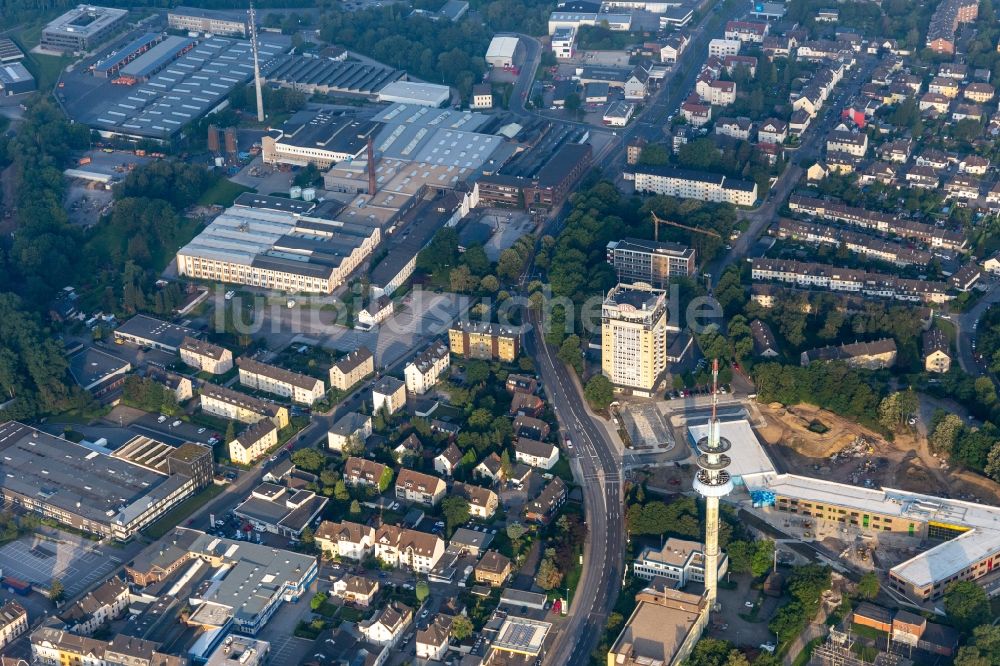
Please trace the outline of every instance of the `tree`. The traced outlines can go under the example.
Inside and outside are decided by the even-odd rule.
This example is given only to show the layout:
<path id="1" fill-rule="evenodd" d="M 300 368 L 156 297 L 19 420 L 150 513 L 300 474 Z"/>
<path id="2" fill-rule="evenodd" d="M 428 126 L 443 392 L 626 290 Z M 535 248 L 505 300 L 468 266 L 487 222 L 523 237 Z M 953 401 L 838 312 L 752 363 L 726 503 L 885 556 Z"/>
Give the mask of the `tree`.
<path id="1" fill-rule="evenodd" d="M 971 581 L 955 581 L 946 588 L 943 600 L 946 614 L 956 627 L 967 632 L 979 625 L 984 624 L 990 619 L 990 606 L 988 598 L 983 588 Z"/>
<path id="2" fill-rule="evenodd" d="M 324 592 L 317 592 L 310 601 L 310 607 L 313 612 L 317 611 L 326 603 L 328 599 L 328 595 Z"/>
<path id="3" fill-rule="evenodd" d="M 463 524 L 469 520 L 470 513 L 469 512 L 470 507 L 469 503 L 465 498 L 457 496 L 453 496 L 444 498 L 441 503 L 442 513 L 446 521 L 446 528 L 449 535 L 453 532 L 456 527 Z"/>
<path id="4" fill-rule="evenodd" d="M 350 494 L 345 482 L 341 479 L 336 482 L 334 492 L 334 498 L 338 501 L 344 502 L 350 499 Z"/>
<path id="5" fill-rule="evenodd" d="M 499 290 L 500 284 L 496 276 L 492 275 L 485 275 L 480 282 L 480 287 L 484 290 L 491 293 L 495 293 Z"/>
<path id="6" fill-rule="evenodd" d="M 610 380 L 603 375 L 598 374 L 593 376 L 587 383 L 584 390 L 584 395 L 593 410 L 603 410 L 609 407 L 614 398 L 613 386 Z"/>
<path id="7" fill-rule="evenodd" d="M 463 641 L 472 635 L 474 628 L 470 620 L 463 615 L 459 615 L 454 618 L 451 627 L 451 637 L 458 641 Z"/>
<path id="8" fill-rule="evenodd" d="M 733 648 L 732 644 L 725 640 L 710 638 L 702 638 L 695 646 L 685 664 L 688 666 L 726 666 L 726 663 Z"/>
<path id="9" fill-rule="evenodd" d="M 772 568 L 775 549 L 775 543 L 768 539 L 760 539 L 755 544 L 755 549 L 751 564 L 751 574 L 758 578 L 763 576 Z"/>
<path id="10" fill-rule="evenodd" d="M 560 347 L 558 354 L 560 360 L 574 369 L 578 375 L 583 374 L 583 359 L 580 345 L 581 343 L 579 336 L 575 335 L 566 336 Z"/>
<path id="11" fill-rule="evenodd" d="M 739 540 L 730 542 L 726 550 L 729 560 L 729 567 L 732 572 L 738 574 L 750 572 L 755 551 L 754 544 L 746 541 Z"/>
<path id="12" fill-rule="evenodd" d="M 954 666 L 994 666 L 1000 663 L 1000 626 L 986 624 L 973 629 L 973 638 L 970 644 L 961 648 L 954 662 Z"/>
<path id="13" fill-rule="evenodd" d="M 548 591 L 556 588 L 561 584 L 563 575 L 556 564 L 556 553 L 555 549 L 550 548 L 546 550 L 537 572 L 535 580 L 537 585 L 542 589 Z"/>
<path id="14" fill-rule="evenodd" d="M 948 413 L 940 420 L 934 428 L 929 438 L 929 444 L 932 451 L 940 455 L 946 456 L 950 455 L 957 440 L 964 428 L 964 424 L 961 417 L 953 413 Z"/>
<path id="15" fill-rule="evenodd" d="M 65 589 L 60 579 L 56 578 L 52 578 L 49 589 L 50 593 L 50 599 L 54 602 L 62 601 L 65 597 Z"/>
<path id="16" fill-rule="evenodd" d="M 291 456 L 292 462 L 298 467 L 308 472 L 317 473 L 325 467 L 328 460 L 327 456 L 318 450 L 310 448 L 296 450 Z"/>
<path id="17" fill-rule="evenodd" d="M 643 147 L 638 158 L 638 164 L 646 166 L 659 166 L 668 164 L 670 154 L 667 148 L 663 144 L 653 143 Z"/>
<path id="18" fill-rule="evenodd" d="M 428 597 L 430 592 L 429 587 L 427 582 L 423 580 L 418 580 L 415 586 L 415 595 L 418 601 L 418 602 L 422 603 Z"/>
<path id="19" fill-rule="evenodd" d="M 875 598 L 878 594 L 880 589 L 880 584 L 877 575 L 873 572 L 866 572 L 859 580 L 857 584 L 857 591 L 859 595 L 868 600 Z"/>
<path id="20" fill-rule="evenodd" d="M 351 503 L 349 510 L 352 515 L 357 515 L 361 513 L 361 507 L 359 502 L 355 498 Z"/>
<path id="21" fill-rule="evenodd" d="M 527 531 L 524 525 L 516 521 L 508 524 L 506 528 L 506 534 L 511 541 L 517 541 L 523 537 Z"/>
<path id="22" fill-rule="evenodd" d="M 301 542 L 306 545 L 310 545 L 314 543 L 314 534 L 312 529 L 308 525 L 302 530 L 301 537 Z"/>

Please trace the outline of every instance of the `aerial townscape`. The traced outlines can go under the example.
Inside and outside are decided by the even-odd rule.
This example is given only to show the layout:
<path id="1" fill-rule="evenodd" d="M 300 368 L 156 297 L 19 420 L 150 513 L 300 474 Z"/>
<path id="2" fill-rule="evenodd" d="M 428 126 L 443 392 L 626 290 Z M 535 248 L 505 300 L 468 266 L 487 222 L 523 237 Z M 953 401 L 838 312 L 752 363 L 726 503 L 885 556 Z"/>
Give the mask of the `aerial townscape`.
<path id="1" fill-rule="evenodd" d="M 1000 666 L 1000 20 L 991 0 L 188 0 L 104 0 L 104 6 L 52 0 L 0 1 L 0 666 Z"/>

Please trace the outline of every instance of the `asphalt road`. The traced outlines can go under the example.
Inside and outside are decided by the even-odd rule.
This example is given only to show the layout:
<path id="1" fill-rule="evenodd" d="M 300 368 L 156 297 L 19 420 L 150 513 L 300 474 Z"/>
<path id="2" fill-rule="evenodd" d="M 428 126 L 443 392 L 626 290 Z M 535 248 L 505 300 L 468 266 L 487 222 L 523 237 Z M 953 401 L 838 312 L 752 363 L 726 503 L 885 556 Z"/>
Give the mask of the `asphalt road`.
<path id="1" fill-rule="evenodd" d="M 991 305 L 1000 302 L 1000 282 L 993 282 L 987 291 L 968 311 L 952 317 L 956 330 L 956 336 L 955 340 L 959 364 L 962 370 L 971 376 L 978 376 L 986 373 L 986 366 L 975 358 L 973 354 L 972 344 L 975 339 L 977 322 Z"/>
<path id="2" fill-rule="evenodd" d="M 589 664 L 591 651 L 603 634 L 608 613 L 617 598 L 623 573 L 624 525 L 621 468 L 620 457 L 603 427 L 595 423 L 582 397 L 582 390 L 576 377 L 556 356 L 551 349 L 537 333 L 539 328 L 536 316 L 530 315 L 531 330 L 525 337 L 526 349 L 535 359 L 549 399 L 555 407 L 563 432 L 570 437 L 574 447 L 571 458 L 578 465 L 584 498 L 588 530 L 588 538 L 584 551 L 584 569 L 574 596 L 571 600 L 569 620 L 546 655 L 546 663 L 571 666 Z"/>

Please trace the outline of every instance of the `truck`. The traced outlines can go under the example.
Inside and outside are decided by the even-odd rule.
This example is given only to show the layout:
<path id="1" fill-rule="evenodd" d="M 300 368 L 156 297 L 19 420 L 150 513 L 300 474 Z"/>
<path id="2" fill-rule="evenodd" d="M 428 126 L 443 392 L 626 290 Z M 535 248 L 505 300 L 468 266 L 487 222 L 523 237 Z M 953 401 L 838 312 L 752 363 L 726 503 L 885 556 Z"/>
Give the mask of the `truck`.
<path id="1" fill-rule="evenodd" d="M 30 583 L 10 576 L 2 576 L 2 585 L 7 588 L 10 592 L 18 594 L 22 596 L 26 596 L 31 593 L 32 588 Z"/>

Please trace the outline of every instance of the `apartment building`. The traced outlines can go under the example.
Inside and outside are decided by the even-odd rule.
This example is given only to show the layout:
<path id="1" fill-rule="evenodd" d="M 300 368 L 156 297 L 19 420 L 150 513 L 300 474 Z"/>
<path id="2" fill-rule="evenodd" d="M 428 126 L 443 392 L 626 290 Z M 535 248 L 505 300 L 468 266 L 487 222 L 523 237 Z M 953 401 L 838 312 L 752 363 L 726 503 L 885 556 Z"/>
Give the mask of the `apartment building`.
<path id="1" fill-rule="evenodd" d="M 636 166 L 632 172 L 636 192 L 653 194 L 720 203 L 728 203 L 739 206 L 751 206 L 757 201 L 757 186 L 755 182 L 732 179 L 722 175 L 665 166 Z"/>
<path id="2" fill-rule="evenodd" d="M 311 405 L 325 396 L 325 386 L 322 380 L 257 361 L 248 357 L 239 357 L 236 362 L 239 369 L 239 384 L 255 389 L 289 398 L 295 403 L 307 405 Z"/>
<path id="3" fill-rule="evenodd" d="M 265 455 L 270 449 L 278 445 L 278 429 L 271 420 L 265 419 L 252 424 L 228 444 L 230 458 L 234 463 L 242 465 L 251 465 Z"/>
<path id="4" fill-rule="evenodd" d="M 347 452 L 355 453 L 363 449 L 366 439 L 372 435 L 372 416 L 355 412 L 348 412 L 334 423 L 328 433 L 328 448 L 341 453 Z"/>
<path id="5" fill-rule="evenodd" d="M 727 106 L 734 103 L 736 99 L 736 86 L 735 82 L 716 79 L 707 79 L 704 77 L 699 77 L 695 90 L 702 102 L 714 106 Z"/>
<path id="6" fill-rule="evenodd" d="M 366 608 L 371 605 L 380 588 L 378 580 L 363 576 L 351 574 L 347 574 L 338 580 L 334 581 L 331 587 L 331 594 L 346 603 Z"/>
<path id="7" fill-rule="evenodd" d="M 822 217 L 847 223 L 867 229 L 871 229 L 884 233 L 891 233 L 897 236 L 918 240 L 933 248 L 940 248 L 952 250 L 964 250 L 967 244 L 964 234 L 929 224 L 900 219 L 891 215 L 833 202 L 793 194 L 789 198 L 789 208 L 794 211 L 808 215 Z"/>
<path id="8" fill-rule="evenodd" d="M 416 656 L 418 660 L 437 661 L 442 661 L 447 653 L 451 638 L 451 629 L 453 622 L 453 617 L 438 612 L 425 627 L 418 629 L 415 635 L 415 644 Z"/>
<path id="9" fill-rule="evenodd" d="M 699 103 L 697 97 L 685 100 L 680 107 L 681 116 L 693 127 L 697 128 L 706 125 L 711 121 L 712 115 L 712 111 L 711 106 Z"/>
<path id="10" fill-rule="evenodd" d="M 177 656 L 159 651 L 160 643 L 122 634 L 118 634 L 109 641 L 78 635 L 50 626 L 43 625 L 33 631 L 30 637 L 32 658 L 32 664 L 43 666 L 64 666 L 68 664 L 75 664 L 89 666 L 104 666 L 114 664 L 128 664 L 166 666 L 189 666 L 190 662 L 187 657 Z"/>
<path id="11" fill-rule="evenodd" d="M 547 524 L 558 512 L 566 498 L 566 486 L 560 477 L 554 477 L 542 490 L 537 497 L 526 505 L 523 510 L 524 519 L 529 522 Z"/>
<path id="12" fill-rule="evenodd" d="M 28 627 L 28 614 L 25 608 L 14 601 L 7 601 L 0 609 L 0 649 L 4 648 L 21 635 L 27 631 Z"/>
<path id="13" fill-rule="evenodd" d="M 120 577 L 114 576 L 89 592 L 59 613 L 58 617 L 68 631 L 82 635 L 90 635 L 110 621 L 117 619 L 128 609 L 130 594 L 129 587 Z M 0 646 L 3 646 L 3 630 L 0 628 Z M 4 610 L 0 610 L 0 617 L 7 615 Z"/>
<path id="14" fill-rule="evenodd" d="M 246 37 L 248 33 L 248 21 L 243 17 L 235 18 L 230 14 L 223 12 L 187 7 L 177 7 L 167 12 L 168 25 L 170 29 L 188 32 L 196 32 L 217 35 L 226 35 Z"/>
<path id="15" fill-rule="evenodd" d="M 770 24 L 764 22 L 728 21 L 725 27 L 724 37 L 728 40 L 735 40 L 747 43 L 762 44 L 765 38 L 769 33 Z"/>
<path id="16" fill-rule="evenodd" d="M 446 485 L 444 481 L 438 477 L 403 468 L 398 473 L 395 484 L 395 497 L 400 500 L 433 507 L 437 505 L 445 495 Z"/>
<path id="17" fill-rule="evenodd" d="M 374 357 L 371 351 L 364 345 L 337 360 L 331 367 L 329 373 L 330 384 L 332 388 L 345 392 L 368 376 L 374 373 Z"/>
<path id="18" fill-rule="evenodd" d="M 384 408 L 389 415 L 395 414 L 406 406 L 406 386 L 404 382 L 392 376 L 384 376 L 376 382 L 372 389 L 373 410 L 377 413 Z"/>
<path id="19" fill-rule="evenodd" d="M 922 342 L 922 349 L 925 367 L 925 371 L 935 373 L 947 373 L 951 367 L 950 344 L 949 339 L 941 329 L 933 328 L 923 333 Z"/>
<path id="20" fill-rule="evenodd" d="M 705 571 L 704 562 L 704 547 L 702 543 L 669 537 L 660 549 L 650 546 L 644 548 L 634 562 L 633 571 L 636 576 L 645 580 L 651 580 L 657 577 L 661 577 L 674 581 L 678 588 L 682 588 L 690 582 L 703 583 Z M 718 566 L 720 579 L 724 577 L 728 569 L 728 557 L 722 553 Z"/>
<path id="21" fill-rule="evenodd" d="M 975 82 L 967 85 L 963 92 L 965 98 L 978 104 L 984 104 L 992 101 L 995 95 L 995 87 L 988 83 L 979 82 Z"/>
<path id="22" fill-rule="evenodd" d="M 828 153 L 833 152 L 845 153 L 860 158 L 866 155 L 868 147 L 868 138 L 866 133 L 857 133 L 841 130 L 834 130 L 827 136 L 826 147 Z"/>
<path id="23" fill-rule="evenodd" d="M 668 327 L 665 291 L 639 284 L 631 285 L 620 284 L 608 292 L 602 306 L 602 370 L 618 391 L 625 391 L 648 397 L 653 395 L 662 380 L 667 367 Z"/>
<path id="24" fill-rule="evenodd" d="M 203 372 L 207 372 L 211 374 L 224 374 L 233 368 L 233 356 L 231 351 L 223 347 L 201 340 L 196 339 L 189 336 L 185 336 L 179 350 L 181 360 L 186 364 Z"/>
<path id="25" fill-rule="evenodd" d="M 369 526 L 347 521 L 337 523 L 329 521 L 322 521 L 315 533 L 315 541 L 321 552 L 335 558 L 345 558 L 357 561 L 362 561 L 374 552 L 375 534 L 375 529 Z"/>
<path id="26" fill-rule="evenodd" d="M 843 246 L 852 252 L 902 266 L 913 265 L 928 265 L 934 257 L 932 253 L 906 244 L 844 229 L 827 224 L 806 222 L 784 218 L 780 218 L 775 228 L 775 234 L 780 238 L 788 238 L 815 243 Z"/>
<path id="27" fill-rule="evenodd" d="M 510 363 L 515 361 L 520 352 L 520 334 L 496 324 L 485 322 L 458 321 L 449 330 L 449 344 L 451 353 L 459 356 L 484 360 L 497 360 Z"/>
<path id="28" fill-rule="evenodd" d="M 800 357 L 800 364 L 804 367 L 814 362 L 821 361 L 838 361 L 846 363 L 849 367 L 874 370 L 893 367 L 897 356 L 897 347 L 892 337 L 869 342 L 859 342 L 819 348 L 803 351 Z"/>
<path id="29" fill-rule="evenodd" d="M 752 280 L 757 281 L 779 281 L 805 288 L 852 292 L 869 296 L 913 302 L 934 303 L 943 303 L 952 299 L 949 284 L 942 282 L 899 278 L 895 276 L 814 263 L 778 259 L 756 258 L 752 262 Z"/>
<path id="30" fill-rule="evenodd" d="M 961 24 L 973 22 L 978 18 L 979 0 L 945 0 L 936 7 L 929 24 L 925 43 L 927 47 L 938 53 L 955 53 L 955 34 Z"/>
<path id="31" fill-rule="evenodd" d="M 218 385 L 206 382 L 201 385 L 199 391 L 200 395 L 199 399 L 201 408 L 204 412 L 242 423 L 253 424 L 264 419 L 271 420 L 279 430 L 289 425 L 289 412 L 287 408 L 270 401 L 264 400 Z"/>
<path id="32" fill-rule="evenodd" d="M 720 39 L 716 38 L 711 40 L 708 47 L 708 53 L 709 57 L 714 56 L 720 58 L 729 55 L 738 55 L 741 47 L 741 42 L 737 39 Z"/>
<path id="33" fill-rule="evenodd" d="M 374 541 L 374 551 L 377 558 L 384 563 L 399 568 L 407 568 L 418 574 L 425 574 L 431 571 L 443 555 L 445 550 L 444 541 L 436 535 L 386 524 L 377 529 Z"/>
<path id="34" fill-rule="evenodd" d="M 621 283 L 643 282 L 658 288 L 664 288 L 671 278 L 694 276 L 697 267 L 695 250 L 678 243 L 653 241 L 628 237 L 618 241 L 610 241 L 607 246 L 608 263 L 613 266 Z"/>

